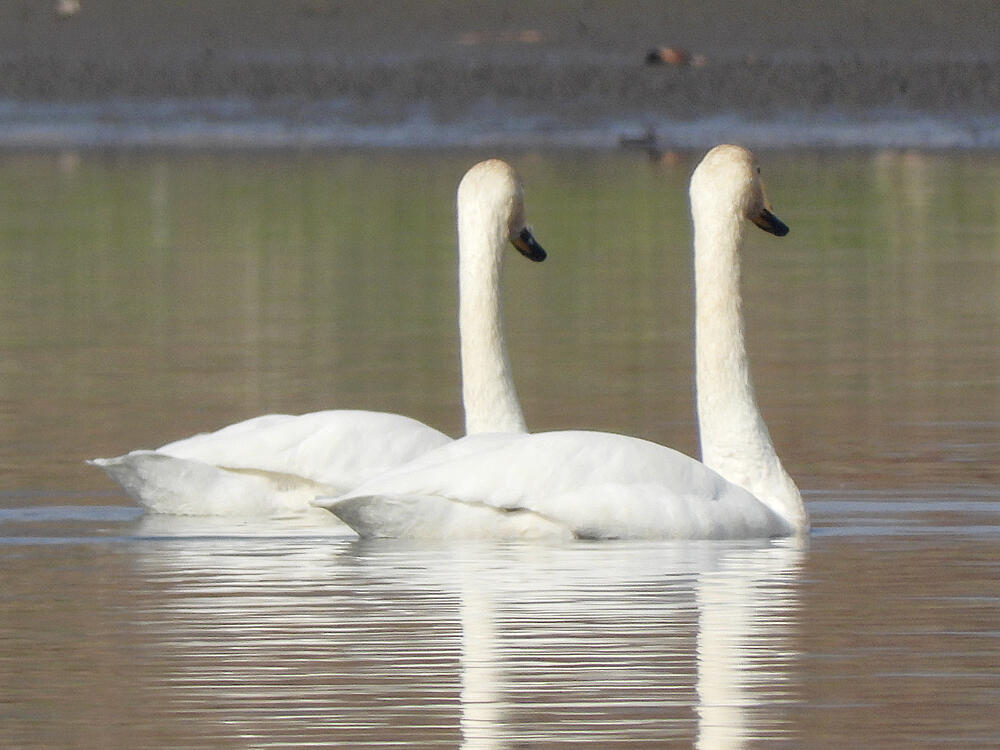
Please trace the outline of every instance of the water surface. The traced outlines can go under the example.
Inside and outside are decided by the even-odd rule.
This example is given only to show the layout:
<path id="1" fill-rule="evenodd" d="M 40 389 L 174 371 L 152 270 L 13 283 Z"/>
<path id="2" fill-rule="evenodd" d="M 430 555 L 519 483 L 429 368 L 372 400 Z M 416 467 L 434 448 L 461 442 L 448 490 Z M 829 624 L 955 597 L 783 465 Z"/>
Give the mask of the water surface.
<path id="1" fill-rule="evenodd" d="M 808 543 L 484 545 L 365 544 L 322 526 L 146 517 L 83 459 L 157 444 L 254 415 L 342 406 L 398 410 L 458 435 L 461 429 L 455 315 L 454 188 L 479 152 L 8 153 L 0 157 L 0 553 L 1 734 L 9 747 L 298 747 L 316 744 L 489 748 L 538 746 L 825 747 L 995 746 L 999 740 L 997 536 L 1000 531 L 1000 158 L 990 154 L 762 152 L 769 197 L 793 231 L 782 239 L 751 231 L 743 262 L 750 352 L 762 409 L 786 466 L 804 490 L 816 529 Z M 664 161 L 599 152 L 508 153 L 526 182 L 529 220 L 551 257 L 539 266 L 511 254 L 505 270 L 507 326 L 517 385 L 532 429 L 593 428 L 635 434 L 696 453 L 692 400 L 690 246 L 685 184 L 698 155 L 681 154 Z"/>

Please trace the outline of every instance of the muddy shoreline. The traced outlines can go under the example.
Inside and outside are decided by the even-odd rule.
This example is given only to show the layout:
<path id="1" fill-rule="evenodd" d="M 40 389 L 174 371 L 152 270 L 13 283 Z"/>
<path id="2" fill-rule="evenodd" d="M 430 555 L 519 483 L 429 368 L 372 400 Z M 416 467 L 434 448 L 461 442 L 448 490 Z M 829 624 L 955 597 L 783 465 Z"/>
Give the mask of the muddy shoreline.
<path id="1" fill-rule="evenodd" d="M 0 125 L 22 126 L 24 106 L 41 103 L 115 103 L 117 107 L 98 116 L 113 123 L 134 116 L 156 127 L 148 107 L 122 108 L 121 102 L 166 101 L 204 121 L 278 118 L 287 129 L 329 121 L 356 127 L 395 126 L 418 120 L 428 127 L 464 126 L 507 132 L 523 127 L 543 132 L 569 128 L 653 127 L 730 116 L 757 123 L 802 118 L 867 124 L 927 117 L 956 122 L 966 131 L 1000 113 L 1000 53 L 995 44 L 1000 5 L 982 0 L 947 5 L 920 0 L 880 3 L 877 8 L 843 0 L 805 9 L 767 0 L 732 1 L 545 4 L 526 2 L 481 6 L 455 2 L 392 3 L 325 0 L 176 2 L 81 0 L 77 11 L 60 16 L 56 0 L 26 0 L 0 7 L 0 100 L 7 103 Z M 688 54 L 682 65 L 646 63 L 648 52 L 669 45 Z M 66 111 L 55 106 L 26 120 L 60 123 Z M 239 102 L 219 118 L 219 101 Z"/>

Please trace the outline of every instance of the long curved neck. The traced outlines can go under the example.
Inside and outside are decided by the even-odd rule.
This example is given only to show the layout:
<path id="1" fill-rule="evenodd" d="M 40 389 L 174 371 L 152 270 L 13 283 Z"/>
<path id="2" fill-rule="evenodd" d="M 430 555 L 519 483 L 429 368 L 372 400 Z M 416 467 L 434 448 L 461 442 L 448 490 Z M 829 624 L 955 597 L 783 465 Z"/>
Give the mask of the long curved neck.
<path id="1" fill-rule="evenodd" d="M 490 231 L 490 227 L 504 225 L 474 211 L 459 211 L 459 318 L 464 409 L 467 434 L 487 432 L 526 432 L 526 427 L 513 379 L 503 331 L 501 291 L 501 276 L 506 239 L 500 231 Z"/>
<path id="2" fill-rule="evenodd" d="M 694 210 L 696 315 L 695 326 L 696 352 L 696 392 L 702 459 L 704 463 L 730 481 L 746 489 L 799 529 L 806 528 L 806 516 L 799 491 L 781 464 L 757 404 L 746 351 L 740 282 L 739 252 L 745 223 L 736 212 L 717 214 L 704 209 Z"/>

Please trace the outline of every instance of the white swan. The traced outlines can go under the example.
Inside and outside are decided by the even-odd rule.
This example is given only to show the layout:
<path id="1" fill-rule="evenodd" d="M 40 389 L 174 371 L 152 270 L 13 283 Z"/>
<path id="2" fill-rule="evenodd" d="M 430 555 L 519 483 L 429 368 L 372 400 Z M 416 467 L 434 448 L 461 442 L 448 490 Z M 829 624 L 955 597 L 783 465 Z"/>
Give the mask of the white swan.
<path id="1" fill-rule="evenodd" d="M 746 218 L 779 237 L 788 230 L 768 209 L 754 156 L 742 147 L 724 145 L 709 152 L 692 175 L 690 193 L 695 230 L 697 403 L 704 464 L 658 444 L 626 436 L 593 432 L 555 432 L 526 435 L 472 435 L 428 453 L 410 464 L 367 482 L 341 498 L 320 498 L 313 503 L 331 510 L 363 537 L 558 536 L 585 538 L 745 538 L 786 536 L 808 531 L 807 516 L 799 491 L 780 463 L 756 402 L 747 364 L 739 283 L 739 251 Z"/>
<path id="2" fill-rule="evenodd" d="M 451 441 L 448 436 L 415 420 L 394 414 L 367 411 L 331 410 L 295 416 L 278 414 L 257 417 L 208 433 L 169 443 L 155 450 L 138 450 L 118 457 L 88 461 L 101 468 L 140 504 L 155 512 L 183 515 L 278 516 L 308 512 L 330 517 L 308 504 L 317 495 L 347 492 L 369 478 Z M 508 163 L 494 159 L 475 164 L 463 177 L 457 192 L 459 247 L 460 330 L 464 404 L 467 432 L 525 431 L 525 424 L 513 382 L 503 334 L 500 290 L 502 265 L 508 241 L 533 262 L 547 257 L 525 224 L 522 186 L 516 173 Z"/>

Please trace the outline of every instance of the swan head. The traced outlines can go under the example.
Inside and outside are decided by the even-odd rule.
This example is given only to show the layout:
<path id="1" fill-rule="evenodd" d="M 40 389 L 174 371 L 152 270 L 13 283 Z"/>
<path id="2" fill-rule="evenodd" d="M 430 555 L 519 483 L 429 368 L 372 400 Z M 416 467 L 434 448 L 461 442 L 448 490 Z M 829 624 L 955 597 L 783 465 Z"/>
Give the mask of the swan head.
<path id="1" fill-rule="evenodd" d="M 535 262 L 543 261 L 548 255 L 535 239 L 530 228 L 526 225 L 522 183 L 514 169 L 507 163 L 499 159 L 490 159 L 479 163 L 468 170 L 458 188 L 458 211 L 460 232 L 465 225 L 486 226 L 502 244 L 509 242 L 524 256 Z"/>
<path id="2" fill-rule="evenodd" d="M 760 173 L 760 167 L 753 153 L 747 149 L 736 145 L 720 145 L 709 151 L 696 168 L 691 178 L 690 195 L 692 210 L 696 216 L 703 213 L 717 215 L 733 211 L 737 216 L 748 219 L 761 229 L 777 236 L 785 236 L 790 230 L 773 212 L 767 199 Z"/>

